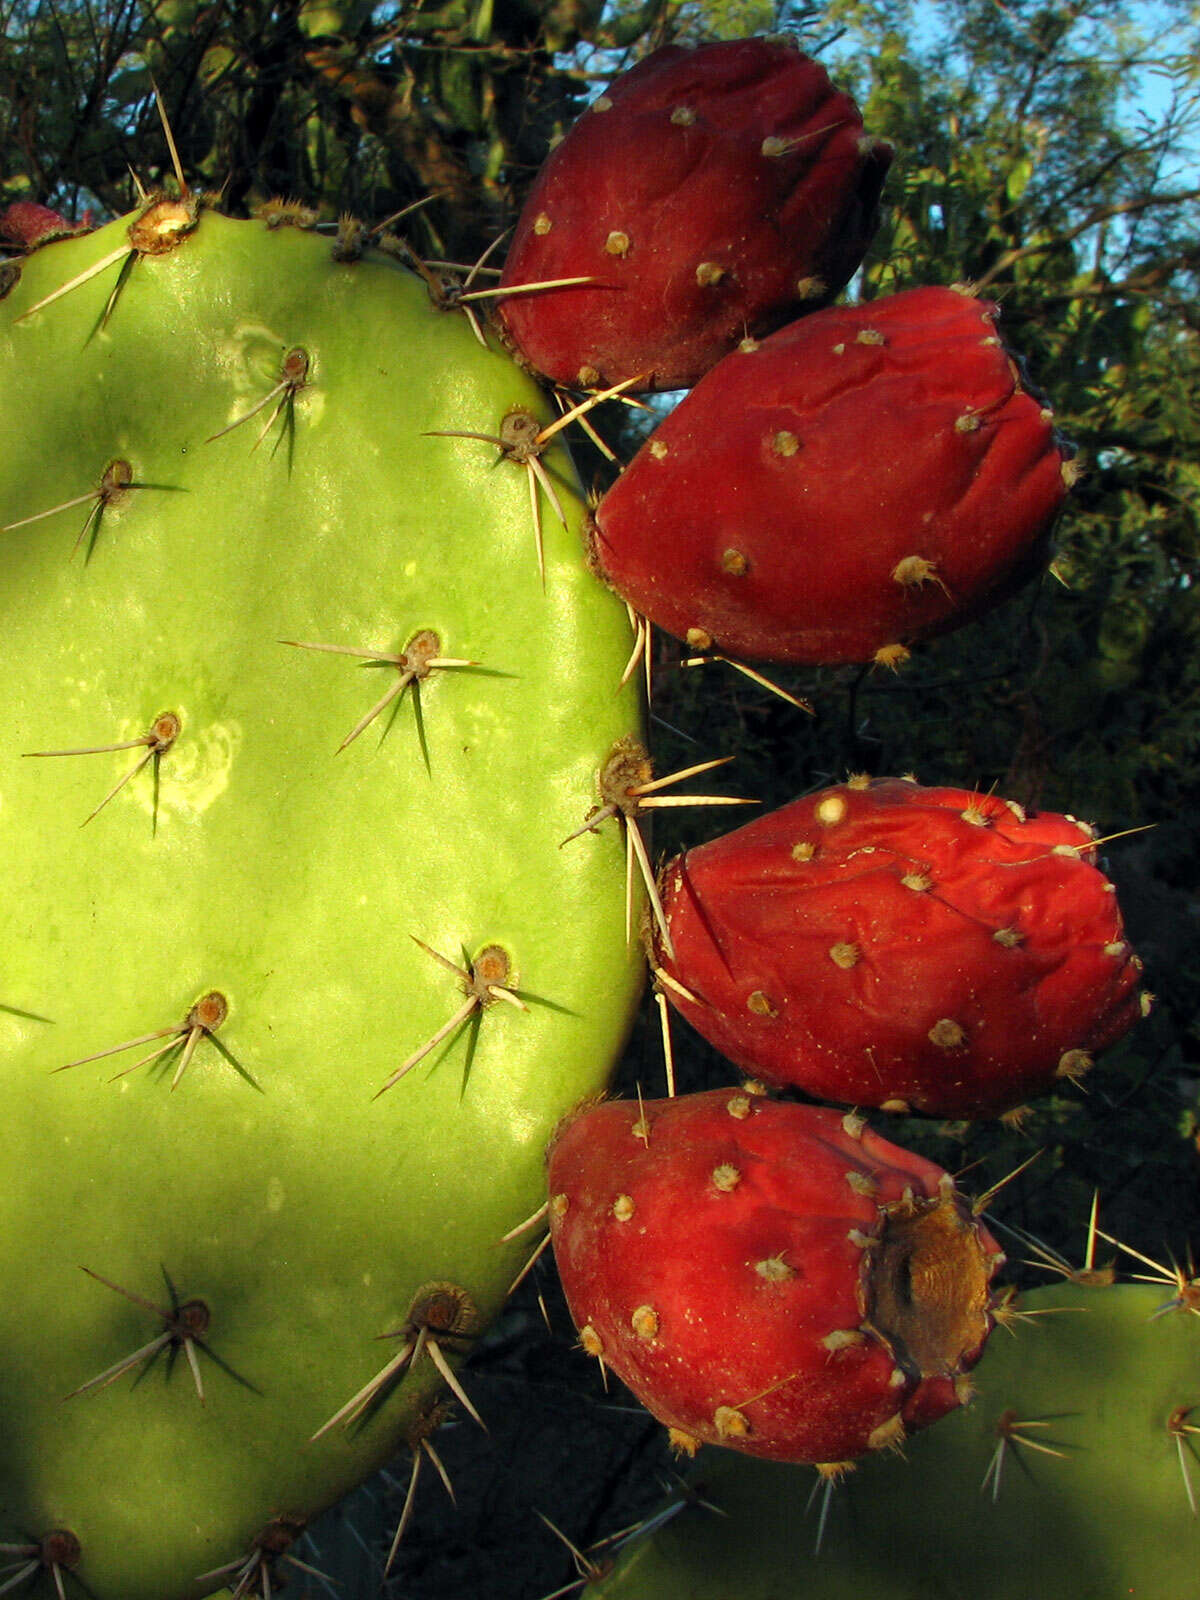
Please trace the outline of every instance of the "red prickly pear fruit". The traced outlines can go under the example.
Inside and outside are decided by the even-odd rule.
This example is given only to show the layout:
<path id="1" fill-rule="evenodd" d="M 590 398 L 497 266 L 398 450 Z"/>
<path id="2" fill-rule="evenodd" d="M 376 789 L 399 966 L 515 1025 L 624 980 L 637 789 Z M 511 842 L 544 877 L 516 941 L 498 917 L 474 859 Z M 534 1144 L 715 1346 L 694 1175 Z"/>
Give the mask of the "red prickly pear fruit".
<path id="1" fill-rule="evenodd" d="M 616 590 L 648 619 L 696 646 L 750 659 L 829 664 L 902 659 L 906 642 L 953 628 L 1000 601 L 1045 567 L 1050 529 L 1073 475 L 1047 407 L 1024 388 L 1017 365 L 996 336 L 997 306 L 959 290 L 923 287 L 864 304 L 822 310 L 726 357 L 662 423 L 598 505 L 591 537 L 595 564 Z"/>
<path id="2" fill-rule="evenodd" d="M 88 220 L 78 224 L 71 223 L 57 211 L 37 203 L 28 201 L 17 201 L 10 204 L 0 215 L 0 244 L 28 252 L 55 240 L 90 231 L 91 224 Z"/>
<path id="3" fill-rule="evenodd" d="M 966 1374 L 982 1353 L 992 1322 L 991 1278 L 1003 1259 L 996 1242 L 939 1167 L 876 1136 L 858 1116 L 721 1089 L 636 1105 L 615 1100 L 585 1110 L 558 1131 L 549 1154 L 549 1225 L 562 1285 L 584 1349 L 602 1359 L 688 1450 L 703 1441 L 778 1460 L 836 1464 L 902 1441 L 907 1432 L 939 1418 L 971 1396 Z"/>
<path id="4" fill-rule="evenodd" d="M 670 999 L 703 1036 L 754 1076 L 841 1103 L 956 1117 L 1000 1114 L 1087 1072 L 1095 1054 L 1129 1030 L 1149 1001 L 1137 990 L 1141 964 L 1126 940 L 1114 887 L 1096 865 L 1092 829 L 1068 816 L 1024 814 L 1014 803 L 953 788 L 925 788 L 910 780 L 853 780 L 796 801 L 667 863 L 659 887 L 675 956 L 653 951 Z"/>
<path id="5" fill-rule="evenodd" d="M 521 214 L 501 280 L 501 288 L 582 276 L 591 284 L 510 296 L 499 306 L 500 327 L 520 357 L 559 385 L 587 388 L 640 376 L 644 390 L 689 387 L 749 332 L 763 333 L 831 298 L 855 272 L 875 230 L 879 194 L 892 157 L 890 145 L 867 137 L 854 100 L 834 88 L 823 68 L 786 39 L 755 38 L 690 48 L 664 47 L 616 80 L 575 125 L 548 159 Z"/>

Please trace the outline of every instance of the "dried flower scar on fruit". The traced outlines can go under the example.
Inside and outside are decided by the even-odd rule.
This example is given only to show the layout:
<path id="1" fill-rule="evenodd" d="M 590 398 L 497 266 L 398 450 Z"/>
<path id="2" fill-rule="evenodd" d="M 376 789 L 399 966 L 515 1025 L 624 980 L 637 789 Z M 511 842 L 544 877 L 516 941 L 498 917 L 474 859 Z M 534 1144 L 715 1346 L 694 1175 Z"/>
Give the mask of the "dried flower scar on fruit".
<path id="1" fill-rule="evenodd" d="M 635 1105 L 614 1100 L 583 1111 L 558 1132 L 549 1155 L 550 1223 L 556 1261 L 581 1344 L 625 1382 L 686 1450 L 706 1441 L 777 1460 L 830 1463 L 900 1444 L 909 1431 L 935 1420 L 970 1397 L 967 1373 L 982 1353 L 992 1322 L 991 1279 L 1002 1259 L 996 1243 L 942 1169 L 875 1136 L 858 1116 L 720 1090 Z"/>

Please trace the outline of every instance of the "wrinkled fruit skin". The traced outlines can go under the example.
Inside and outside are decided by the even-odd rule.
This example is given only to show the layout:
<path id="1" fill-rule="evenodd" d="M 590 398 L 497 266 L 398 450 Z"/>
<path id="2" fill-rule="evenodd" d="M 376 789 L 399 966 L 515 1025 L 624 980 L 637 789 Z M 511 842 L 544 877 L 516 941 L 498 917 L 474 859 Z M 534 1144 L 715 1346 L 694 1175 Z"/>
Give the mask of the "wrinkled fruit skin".
<path id="1" fill-rule="evenodd" d="M 1089 1069 L 1093 1055 L 1127 1032 L 1147 1004 L 1137 987 L 1141 964 L 1126 941 L 1114 887 L 1095 865 L 1088 826 L 1055 814 L 1030 815 L 996 797 L 894 779 L 849 782 L 806 797 L 667 863 L 659 884 L 676 958 L 656 948 L 655 963 L 697 998 L 695 1005 L 669 986 L 666 991 L 683 1016 L 745 1071 L 835 1102 L 962 1117 L 1001 1113 Z"/>
<path id="2" fill-rule="evenodd" d="M 1001 1255 L 940 1168 L 875 1136 L 859 1118 L 727 1089 L 645 1103 L 609 1102 L 582 1112 L 557 1135 L 548 1159 L 551 1231 L 561 1281 L 584 1348 L 619 1376 L 686 1449 L 707 1441 L 777 1460 L 835 1463 L 899 1443 L 907 1430 L 933 1421 L 969 1397 L 964 1374 L 980 1356 L 991 1324 L 989 1283 Z M 899 1282 L 906 1310 L 895 1316 Z M 951 1281 L 953 1305 L 941 1297 Z"/>
<path id="3" fill-rule="evenodd" d="M 748 332 L 763 333 L 834 296 L 856 270 L 875 230 L 878 196 L 892 158 L 890 145 L 867 138 L 854 101 L 833 87 L 823 69 L 786 39 L 752 39 L 690 48 L 663 48 L 616 81 L 573 128 L 547 161 L 521 216 L 500 284 L 504 286 L 588 275 L 595 283 L 502 300 L 499 321 L 521 356 L 537 370 L 567 387 L 588 387 L 643 376 L 642 389 L 689 387 Z"/>
<path id="4" fill-rule="evenodd" d="M 1073 474 L 1046 407 L 1023 388 L 1017 367 L 996 336 L 997 306 L 952 289 L 919 288 L 865 304 L 825 309 L 726 357 L 661 424 L 601 502 L 594 517 L 593 560 L 624 599 L 656 624 L 697 647 L 752 659 L 825 664 L 902 660 L 911 641 L 955 627 L 1001 601 L 1045 567 L 1051 526 Z"/>

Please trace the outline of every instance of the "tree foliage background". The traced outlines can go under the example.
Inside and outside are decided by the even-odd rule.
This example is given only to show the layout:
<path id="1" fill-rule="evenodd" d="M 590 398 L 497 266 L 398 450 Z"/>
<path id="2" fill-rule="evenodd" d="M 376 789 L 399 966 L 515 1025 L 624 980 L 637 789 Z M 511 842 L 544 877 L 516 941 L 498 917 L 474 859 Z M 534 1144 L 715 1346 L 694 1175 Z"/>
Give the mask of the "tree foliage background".
<path id="1" fill-rule="evenodd" d="M 869 130 L 896 146 L 880 235 L 850 295 L 867 299 L 920 283 L 971 282 L 1003 306 L 1002 326 L 1077 449 L 1082 475 L 1061 521 L 1054 575 L 988 619 L 925 647 L 899 674 L 832 668 L 780 678 L 814 705 L 809 716 L 718 665 L 686 671 L 669 641 L 658 644 L 655 749 L 663 770 L 712 753 L 734 754 L 737 789 L 773 806 L 852 771 L 905 772 L 1087 817 L 1118 838 L 1104 849 L 1159 1005 L 1081 1090 L 1039 1105 L 1021 1128 L 908 1124 L 896 1135 L 956 1169 L 978 1162 L 980 1189 L 1037 1148 L 1043 1155 L 1009 1192 L 1001 1216 L 1075 1259 L 1095 1186 L 1108 1230 L 1159 1259 L 1200 1249 L 1200 854 L 1194 815 L 1200 784 L 1200 7 L 1113 0 L 837 0 L 825 6 L 746 0 L 280 0 L 0 0 L 0 200 L 32 198 L 99 219 L 131 208 L 138 188 L 172 181 L 152 88 L 161 90 L 188 180 L 240 216 L 275 195 L 378 220 L 422 200 L 404 226 L 426 256 L 471 261 L 509 225 L 547 148 L 612 73 L 660 44 L 789 29 L 858 97 Z M 520 1296 L 509 1323 L 478 1361 L 496 1383 L 542 1375 L 554 1394 L 587 1388 L 569 1357 L 549 1355 Z M 648 1436 L 641 1422 L 602 1468 L 575 1463 L 589 1490 L 580 1541 L 597 1533 Z M 495 1550 L 495 1519 L 461 1527 L 463 1592 L 534 1596 L 550 1588 L 551 1566 L 525 1561 L 524 1585 L 503 1590 L 472 1567 L 465 1548 Z M 624 1087 L 662 1092 L 661 1044 L 650 1008 L 624 1068 Z M 399 1594 L 459 1593 L 419 1536 Z M 684 1087 L 726 1081 L 727 1070 L 692 1038 L 676 1037 Z M 719 825 L 690 812 L 656 841 L 663 851 L 698 842 Z M 627 452 L 645 420 L 624 412 L 610 426 Z M 862 438 L 862 472 L 871 472 L 871 438 Z M 585 474 L 603 474 L 603 460 L 584 455 Z M 516 1454 L 500 1475 L 529 1471 Z"/>

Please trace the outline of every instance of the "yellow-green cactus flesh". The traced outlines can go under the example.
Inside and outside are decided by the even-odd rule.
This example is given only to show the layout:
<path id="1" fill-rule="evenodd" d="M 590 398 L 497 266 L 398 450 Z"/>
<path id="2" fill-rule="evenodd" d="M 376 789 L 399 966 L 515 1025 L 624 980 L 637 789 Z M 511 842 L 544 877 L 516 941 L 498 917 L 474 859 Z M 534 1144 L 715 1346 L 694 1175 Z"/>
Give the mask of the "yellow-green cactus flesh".
<path id="1" fill-rule="evenodd" d="M 584 568 L 578 492 L 562 450 L 545 454 L 568 526 L 540 492 L 545 575 L 539 570 L 526 468 L 451 430 L 494 435 L 514 407 L 550 417 L 542 396 L 502 353 L 481 347 L 464 317 L 434 309 L 421 282 L 382 256 L 337 262 L 327 238 L 204 214 L 165 253 L 127 252 L 127 220 L 34 254 L 0 305 L 0 738 L 0 1138 L 0 1542 L 6 1574 L 49 1586 L 71 1572 L 96 1600 L 163 1600 L 209 1593 L 314 1516 L 411 1438 L 443 1385 L 435 1355 L 454 1364 L 498 1305 L 537 1235 L 499 1242 L 541 1199 L 543 1146 L 558 1117 L 607 1080 L 638 992 L 639 963 L 626 938 L 624 843 L 616 820 L 563 846 L 594 804 L 596 776 L 615 741 L 639 732 L 637 695 L 617 688 L 631 642 L 626 612 Z M 413 1353 L 357 1414 L 319 1432 L 409 1342 Z M 430 1283 L 462 1292 L 463 1322 L 420 1297 Z"/>

